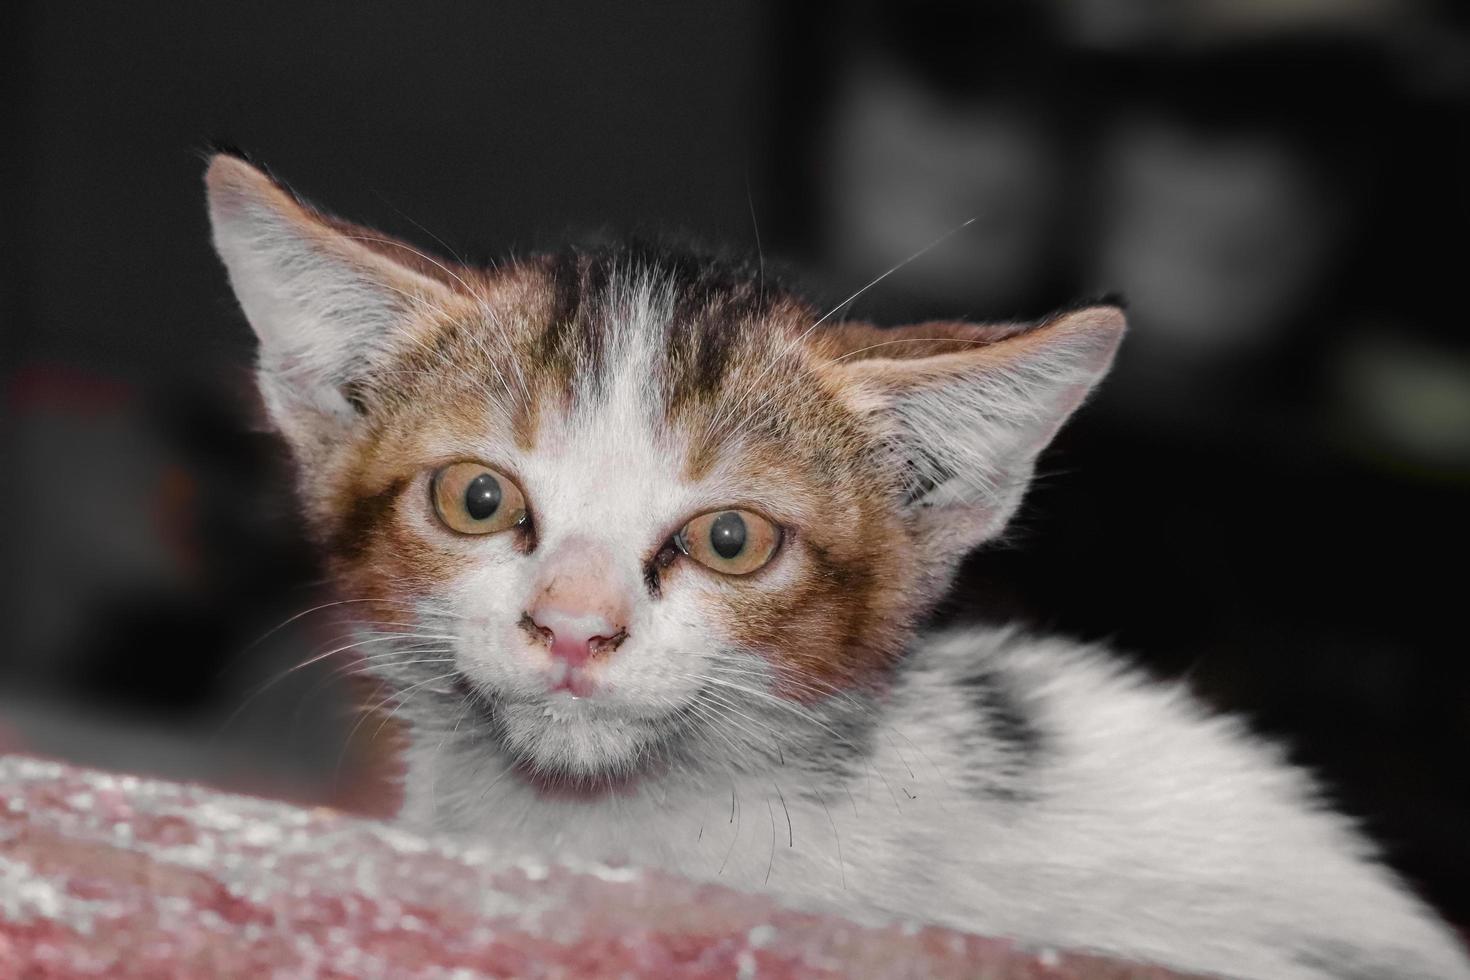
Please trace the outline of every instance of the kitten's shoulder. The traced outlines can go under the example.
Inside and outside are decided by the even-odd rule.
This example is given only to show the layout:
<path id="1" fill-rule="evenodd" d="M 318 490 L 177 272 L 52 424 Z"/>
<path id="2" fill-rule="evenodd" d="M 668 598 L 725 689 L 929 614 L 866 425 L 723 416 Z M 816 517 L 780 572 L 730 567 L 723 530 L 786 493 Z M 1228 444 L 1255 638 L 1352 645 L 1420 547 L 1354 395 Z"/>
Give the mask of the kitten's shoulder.
<path id="1" fill-rule="evenodd" d="M 1253 736 L 1239 719 L 1208 710 L 1181 682 L 1153 677 L 1116 650 L 1059 636 L 1032 633 L 1015 626 L 972 626 L 949 627 L 926 634 L 918 644 L 904 676 L 904 685 L 916 692 L 942 687 L 970 692 L 973 706 L 982 714 L 999 710 L 1019 716 L 1042 728 L 1089 727 L 1089 741 L 1105 736 L 1150 738 L 1161 728 L 1180 726 L 1202 729 L 1211 740 L 1247 744 L 1278 762 L 1282 756 L 1273 746 Z"/>
<path id="2" fill-rule="evenodd" d="M 1207 708 L 1181 681 L 1154 678 L 1115 650 L 1058 636 L 1033 634 L 1016 627 L 969 626 L 929 633 L 914 653 L 901 703 L 945 705 L 960 730 L 979 730 L 981 740 L 1002 748 L 1010 759 L 1025 761 L 1035 790 L 1075 801 L 1085 793 L 1127 791 L 1142 801 L 1168 801 L 1171 816 L 1210 809 L 1218 799 L 1231 800 L 1241 820 L 1273 810 L 1322 816 L 1328 824 L 1348 824 L 1321 804 L 1317 784 L 1305 771 L 1289 763 L 1282 748 L 1254 733 L 1240 718 Z M 1345 833 L 1340 843 L 1365 857 L 1370 851 L 1355 833 Z"/>
<path id="3" fill-rule="evenodd" d="M 1178 942 L 1193 942 L 1212 929 L 1225 961 L 1254 945 L 1274 947 L 1293 976 L 1350 975 L 1366 963 L 1397 962 L 1397 976 L 1467 977 L 1466 959 L 1428 909 L 1380 863 L 1376 850 L 1348 819 L 1327 806 L 1316 780 L 1238 718 L 1206 709 L 1180 682 L 1156 680 L 1106 648 L 1009 628 L 968 627 L 931 633 L 917 647 L 894 699 L 894 710 L 934 731 L 944 725 L 954 739 L 974 739 L 974 749 L 963 756 L 967 786 L 983 807 L 1010 807 L 1029 844 L 1041 847 L 1050 867 L 1107 868 L 1118 875 L 1118 900 L 1130 875 L 1161 896 L 1176 891 L 1198 922 L 1180 913 Z M 1099 933 L 1132 929 L 1130 918 L 1097 917 Z M 1079 874 L 1067 892 L 1083 895 L 1093 880 Z M 1093 909 L 1109 904 L 1106 886 L 1094 897 Z"/>

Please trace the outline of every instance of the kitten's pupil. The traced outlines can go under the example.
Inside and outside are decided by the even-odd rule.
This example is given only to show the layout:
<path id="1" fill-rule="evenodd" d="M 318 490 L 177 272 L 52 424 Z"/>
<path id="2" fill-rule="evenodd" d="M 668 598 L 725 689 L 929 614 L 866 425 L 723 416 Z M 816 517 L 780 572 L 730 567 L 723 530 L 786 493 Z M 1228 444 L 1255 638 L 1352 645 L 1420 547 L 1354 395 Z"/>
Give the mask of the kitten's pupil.
<path id="1" fill-rule="evenodd" d="M 494 515 L 499 508 L 502 500 L 502 490 L 498 480 L 489 472 L 481 474 L 469 483 L 465 491 L 464 500 L 466 513 L 473 519 L 478 521 L 485 520 Z"/>
<path id="2" fill-rule="evenodd" d="M 722 514 L 714 520 L 710 526 L 709 536 L 710 544 L 716 554 L 725 559 L 733 559 L 741 553 L 746 543 L 747 531 L 744 519 L 736 512 L 730 511 Z"/>

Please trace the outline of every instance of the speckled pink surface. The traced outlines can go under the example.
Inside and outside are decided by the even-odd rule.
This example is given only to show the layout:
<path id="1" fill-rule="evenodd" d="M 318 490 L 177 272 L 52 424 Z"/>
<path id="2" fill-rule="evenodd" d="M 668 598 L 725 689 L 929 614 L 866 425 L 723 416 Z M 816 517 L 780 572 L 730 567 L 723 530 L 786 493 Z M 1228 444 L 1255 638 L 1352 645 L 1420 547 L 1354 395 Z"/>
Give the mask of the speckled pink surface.
<path id="1" fill-rule="evenodd" d="M 555 865 L 422 839 L 380 823 L 176 784 L 76 769 L 18 756 L 0 757 L 0 978 L 104 977 L 579 977 L 583 976 L 748 977 L 1164 978 L 1168 972 L 1061 954 L 1025 955 L 1003 942 L 938 929 L 899 925 L 875 929 L 780 907 L 761 897 L 639 869 Z"/>

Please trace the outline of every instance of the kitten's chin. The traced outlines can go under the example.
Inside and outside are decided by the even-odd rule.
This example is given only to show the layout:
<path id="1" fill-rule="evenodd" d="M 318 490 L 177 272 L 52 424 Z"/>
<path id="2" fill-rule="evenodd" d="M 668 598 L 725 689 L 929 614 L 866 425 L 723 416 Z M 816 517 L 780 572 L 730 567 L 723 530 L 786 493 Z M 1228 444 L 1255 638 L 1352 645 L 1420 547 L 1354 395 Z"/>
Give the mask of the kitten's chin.
<path id="1" fill-rule="evenodd" d="M 576 792 L 612 789 L 652 774 L 666 765 L 671 743 L 683 728 L 677 714 L 647 715 L 588 698 L 576 699 L 559 693 L 545 697 L 512 699 L 476 692 L 492 717 L 503 748 L 515 761 L 515 770 L 539 789 Z"/>
<path id="2" fill-rule="evenodd" d="M 530 703 L 506 705 L 502 715 L 503 735 L 506 747 L 518 761 L 517 771 L 541 788 L 589 789 L 599 786 L 610 787 L 644 775 L 662 755 L 663 741 L 659 726 L 644 719 L 624 717 L 603 707 L 578 703 L 551 703 L 543 704 Z"/>

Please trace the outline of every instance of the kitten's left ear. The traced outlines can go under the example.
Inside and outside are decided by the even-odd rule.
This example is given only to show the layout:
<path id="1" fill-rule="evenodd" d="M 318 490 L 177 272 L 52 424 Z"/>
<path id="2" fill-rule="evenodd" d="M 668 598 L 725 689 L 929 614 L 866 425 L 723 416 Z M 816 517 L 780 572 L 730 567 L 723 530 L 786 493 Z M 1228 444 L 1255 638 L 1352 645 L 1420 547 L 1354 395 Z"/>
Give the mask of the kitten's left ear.
<path id="1" fill-rule="evenodd" d="M 1039 453 L 1107 371 L 1124 331 L 1124 314 L 1118 306 L 1098 305 L 1063 314 L 1037 325 L 926 324 L 890 330 L 857 325 L 834 327 L 823 344 L 840 381 L 871 414 L 885 435 L 898 487 L 917 537 L 936 553 L 956 559 L 1001 529 L 1019 504 Z"/>
<path id="2" fill-rule="evenodd" d="M 403 329 L 418 312 L 451 308 L 457 294 L 453 272 L 404 243 L 328 217 L 307 206 L 262 171 L 238 157 L 221 152 L 212 158 L 205 177 L 215 246 L 228 271 L 233 288 L 260 342 L 260 386 L 272 419 L 299 452 L 330 443 L 352 425 L 362 405 L 357 394 L 373 372 L 403 340 Z"/>

